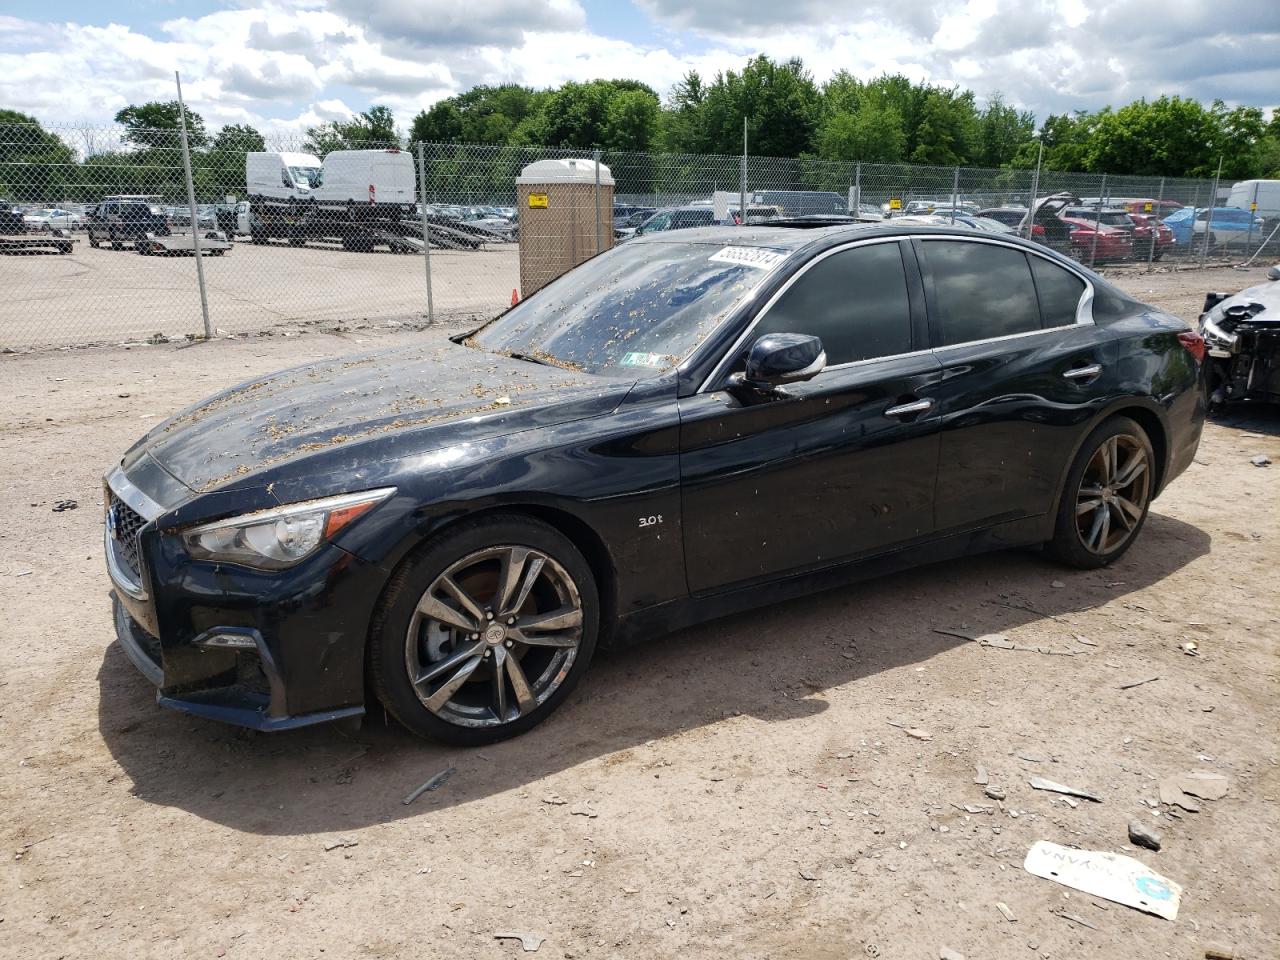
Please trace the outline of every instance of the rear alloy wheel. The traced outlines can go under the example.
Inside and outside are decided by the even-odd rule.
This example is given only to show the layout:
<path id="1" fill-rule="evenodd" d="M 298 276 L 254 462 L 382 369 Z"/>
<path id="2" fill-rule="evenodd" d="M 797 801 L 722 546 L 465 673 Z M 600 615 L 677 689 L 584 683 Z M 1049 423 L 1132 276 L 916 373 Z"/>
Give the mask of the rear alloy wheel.
<path id="1" fill-rule="evenodd" d="M 1054 539 L 1050 543 L 1050 551 L 1063 562 L 1082 568 L 1095 568 L 1111 563 L 1131 546 L 1145 521 L 1151 500 L 1154 478 L 1154 457 L 1149 439 L 1140 426 L 1128 418 L 1116 417 L 1098 427 L 1086 442 L 1070 473 L 1059 511 Z"/>
<path id="2" fill-rule="evenodd" d="M 371 667 L 376 690 L 390 712 L 416 733 L 461 745 L 489 743 L 526 731 L 553 711 L 583 673 L 594 649 L 598 624 L 596 589 L 590 568 L 574 545 L 552 528 L 525 517 L 485 519 L 460 526 L 407 563 L 389 588 L 384 612 L 375 623 L 370 642 Z"/>

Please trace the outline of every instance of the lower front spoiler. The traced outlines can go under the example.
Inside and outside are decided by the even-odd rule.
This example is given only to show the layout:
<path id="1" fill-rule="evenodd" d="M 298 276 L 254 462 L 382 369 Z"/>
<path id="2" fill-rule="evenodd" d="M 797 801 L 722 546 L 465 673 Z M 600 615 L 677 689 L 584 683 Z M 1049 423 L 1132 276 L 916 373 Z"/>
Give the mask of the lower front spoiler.
<path id="1" fill-rule="evenodd" d="M 267 677 L 271 694 L 266 694 L 235 685 L 218 687 L 176 695 L 165 693 L 163 663 L 159 642 L 142 629 L 113 594 L 113 610 L 117 639 L 127 657 L 147 680 L 157 687 L 156 700 L 161 706 L 208 719 L 261 731 L 286 730 L 362 716 L 366 709 L 361 705 L 291 715 L 283 710 L 284 690 L 282 681 L 268 650 L 258 637 L 260 666 Z"/>

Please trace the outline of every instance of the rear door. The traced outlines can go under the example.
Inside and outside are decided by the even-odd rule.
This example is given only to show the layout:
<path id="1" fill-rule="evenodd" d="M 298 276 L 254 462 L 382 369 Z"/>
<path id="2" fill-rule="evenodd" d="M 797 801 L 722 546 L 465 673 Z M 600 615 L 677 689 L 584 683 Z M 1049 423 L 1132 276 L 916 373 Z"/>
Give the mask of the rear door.
<path id="1" fill-rule="evenodd" d="M 938 420 L 924 398 L 939 369 L 926 342 L 919 278 L 910 246 L 891 239 L 851 245 L 817 255 L 772 298 L 698 394 L 680 400 L 683 527 L 689 585 L 693 593 L 702 594 L 873 554 L 930 536 L 938 455 Z M 727 391 L 725 381 L 760 335 L 774 331 L 820 336 L 829 365 L 814 378 L 753 402 Z"/>
<path id="2" fill-rule="evenodd" d="M 1050 512 L 1070 458 L 1082 431 L 1116 380 L 1114 344 L 1093 324 L 1089 307 L 1093 291 L 1082 276 L 1051 259 L 1016 246 L 986 239 L 929 237 L 915 239 L 924 272 L 931 336 L 941 368 L 941 380 L 930 388 L 942 429 L 934 521 L 940 535 Z"/>

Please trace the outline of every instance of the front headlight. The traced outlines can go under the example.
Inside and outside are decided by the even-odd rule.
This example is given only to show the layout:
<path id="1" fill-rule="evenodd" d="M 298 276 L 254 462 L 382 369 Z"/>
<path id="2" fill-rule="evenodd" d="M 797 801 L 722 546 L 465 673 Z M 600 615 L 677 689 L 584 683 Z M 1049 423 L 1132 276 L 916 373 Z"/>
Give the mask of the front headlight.
<path id="1" fill-rule="evenodd" d="M 243 515 L 198 526 L 182 532 L 181 537 L 192 558 L 237 563 L 264 569 L 280 569 L 301 561 L 348 524 L 391 496 L 396 488 L 379 489 L 309 501 Z"/>
<path id="2" fill-rule="evenodd" d="M 1221 315 L 1221 311 L 1216 308 L 1205 315 L 1202 326 L 1203 333 L 1209 341 L 1211 346 L 1215 346 L 1221 349 L 1230 350 L 1235 346 L 1238 340 L 1238 336 L 1223 325 L 1230 322 L 1224 320 Z"/>

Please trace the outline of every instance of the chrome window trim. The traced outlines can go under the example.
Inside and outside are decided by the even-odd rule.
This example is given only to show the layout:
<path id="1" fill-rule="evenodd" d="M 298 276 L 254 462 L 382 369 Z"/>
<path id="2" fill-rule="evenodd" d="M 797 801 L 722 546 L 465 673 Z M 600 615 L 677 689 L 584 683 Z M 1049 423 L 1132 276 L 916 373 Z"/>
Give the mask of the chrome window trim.
<path id="1" fill-rule="evenodd" d="M 881 243 L 898 243 L 903 240 L 952 241 L 992 244 L 1034 256 L 1070 273 L 1083 282 L 1085 289 L 1078 303 L 1074 323 L 952 344 L 828 366 L 822 372 L 831 371 L 913 357 L 1067 330 L 1077 327 L 1094 325 L 1092 311 L 1095 289 L 1090 279 L 1073 266 L 1061 262 L 1038 251 L 1008 242 L 997 236 L 989 237 L 952 234 L 903 234 L 894 236 L 866 238 L 833 247 L 813 258 L 787 280 L 762 307 L 747 327 L 732 344 L 699 387 L 695 394 L 707 392 L 713 383 L 724 374 L 724 368 L 743 346 L 758 323 L 789 288 L 813 266 L 830 256 L 854 248 Z M 928 270 L 922 263 L 921 270 L 922 277 Z"/>
<path id="2" fill-rule="evenodd" d="M 695 393 L 705 393 L 714 381 L 723 375 L 725 367 L 745 343 L 751 332 L 774 305 L 791 287 L 800 278 L 818 263 L 835 254 L 859 247 L 887 243 L 898 243 L 907 237 L 898 236 L 863 238 L 830 248 L 807 262 L 780 287 L 760 309 L 750 323 L 725 352 Z M 848 366 L 893 358 L 883 357 L 829 366 L 822 371 L 840 369 Z M 914 351 L 911 353 L 892 356 L 908 356 L 929 351 Z"/>

